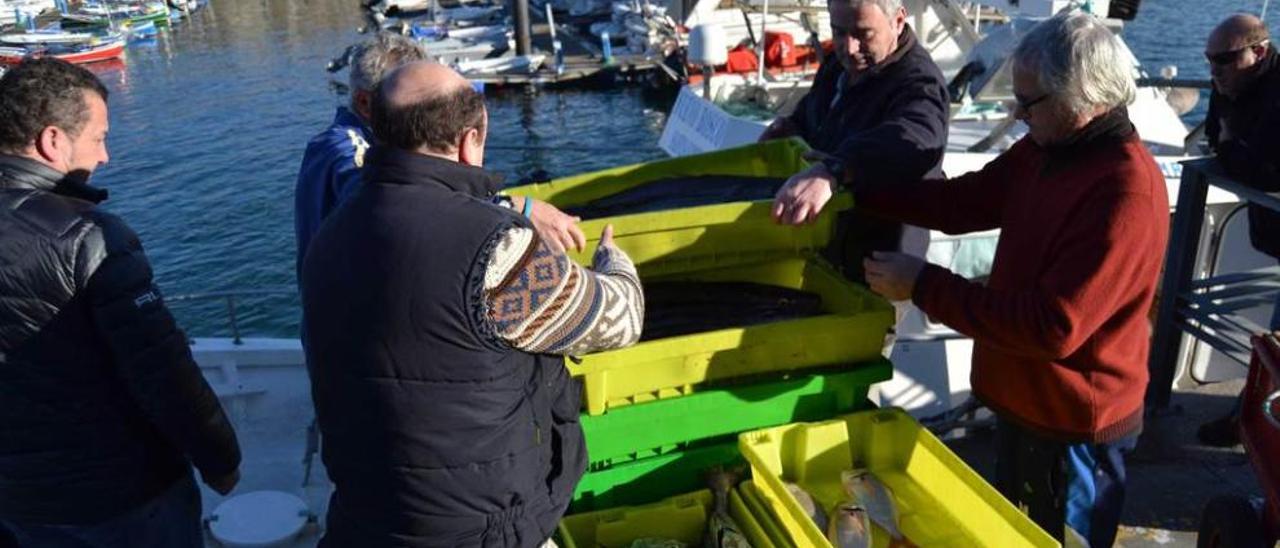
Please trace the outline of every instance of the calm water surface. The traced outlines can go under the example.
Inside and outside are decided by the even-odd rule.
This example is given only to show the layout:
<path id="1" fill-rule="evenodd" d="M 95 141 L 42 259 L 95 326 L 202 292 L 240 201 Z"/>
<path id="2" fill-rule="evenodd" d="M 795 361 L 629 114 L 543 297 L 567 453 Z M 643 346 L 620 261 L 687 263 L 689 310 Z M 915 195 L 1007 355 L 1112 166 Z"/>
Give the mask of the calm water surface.
<path id="1" fill-rule="evenodd" d="M 124 62 L 92 67 L 111 89 L 111 162 L 95 175 L 95 183 L 112 191 L 106 207 L 124 217 L 143 238 L 162 290 L 171 295 L 227 290 L 266 289 L 294 290 L 293 192 L 296 172 L 307 139 L 328 124 L 339 101 L 323 68 L 329 59 L 360 36 L 353 29 L 360 23 L 354 0 L 215 0 L 206 10 L 152 43 L 132 45 Z M 494 150 L 485 156 L 489 166 L 514 180 L 540 169 L 558 176 L 662 157 L 656 146 L 666 106 L 633 89 L 606 91 L 503 92 L 489 95 L 491 145 L 541 147 L 537 150 Z M 1174 63 L 1183 77 L 1208 77 L 1202 56 L 1203 38 L 1218 19 L 1235 10 L 1259 11 L 1262 1 L 1147 0 L 1137 20 L 1126 29 L 1127 42 L 1150 71 Z M 244 298 L 239 304 L 242 331 L 261 336 L 296 336 L 298 308 L 296 296 Z M 223 302 L 174 302 L 170 306 L 191 335 L 212 336 L 229 334 Z M 612 147 L 614 151 L 575 150 L 573 146 Z M 1203 116 L 1203 104 L 1187 118 L 1193 123 Z"/>

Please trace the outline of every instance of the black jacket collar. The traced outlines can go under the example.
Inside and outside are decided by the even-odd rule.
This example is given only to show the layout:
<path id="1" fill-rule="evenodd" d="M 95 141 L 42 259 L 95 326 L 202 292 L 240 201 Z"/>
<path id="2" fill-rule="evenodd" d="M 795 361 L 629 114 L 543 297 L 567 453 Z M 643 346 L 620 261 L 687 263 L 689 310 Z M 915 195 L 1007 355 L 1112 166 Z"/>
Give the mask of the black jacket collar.
<path id="1" fill-rule="evenodd" d="M 445 159 L 383 146 L 375 146 L 363 170 L 364 180 L 369 183 L 406 184 L 438 184 L 451 190 L 482 199 L 491 197 L 503 188 L 503 176 L 482 169 Z"/>
<path id="2" fill-rule="evenodd" d="M 908 54 L 915 45 L 917 41 L 916 37 L 910 25 L 905 23 L 903 31 L 900 34 L 895 51 L 888 56 L 884 61 L 873 68 L 873 73 L 878 73 L 895 64 Z"/>
<path id="3" fill-rule="evenodd" d="M 97 204 L 108 198 L 108 191 L 94 187 L 87 183 L 87 176 L 78 176 L 74 174 L 63 174 L 45 165 L 30 159 L 12 155 L 0 154 L 0 188 L 26 188 L 49 191 L 58 194 L 91 202 Z"/>

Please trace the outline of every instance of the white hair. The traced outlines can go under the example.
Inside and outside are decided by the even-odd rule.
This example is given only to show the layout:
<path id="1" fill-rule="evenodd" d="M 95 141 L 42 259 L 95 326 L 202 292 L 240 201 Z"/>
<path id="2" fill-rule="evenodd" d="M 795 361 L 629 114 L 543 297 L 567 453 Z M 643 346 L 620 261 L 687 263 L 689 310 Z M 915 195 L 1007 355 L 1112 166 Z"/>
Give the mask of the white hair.
<path id="1" fill-rule="evenodd" d="M 1014 53 L 1014 62 L 1022 69 L 1035 74 L 1042 91 L 1053 94 L 1074 114 L 1082 115 L 1099 106 L 1109 110 L 1132 103 L 1137 93 L 1131 65 L 1124 55 L 1118 38 L 1095 16 L 1079 11 L 1059 14 L 1037 25 L 1023 38 Z"/>
<path id="2" fill-rule="evenodd" d="M 861 5 L 869 3 L 878 7 L 888 16 L 893 16 L 903 5 L 901 0 L 847 0 L 854 9 L 859 8 Z"/>
<path id="3" fill-rule="evenodd" d="M 412 39 L 397 34 L 386 32 L 380 32 L 372 38 L 358 45 L 352 53 L 349 78 L 349 82 L 352 93 L 359 90 L 373 91 L 387 73 L 405 63 L 427 59 L 427 57 L 422 47 Z"/>

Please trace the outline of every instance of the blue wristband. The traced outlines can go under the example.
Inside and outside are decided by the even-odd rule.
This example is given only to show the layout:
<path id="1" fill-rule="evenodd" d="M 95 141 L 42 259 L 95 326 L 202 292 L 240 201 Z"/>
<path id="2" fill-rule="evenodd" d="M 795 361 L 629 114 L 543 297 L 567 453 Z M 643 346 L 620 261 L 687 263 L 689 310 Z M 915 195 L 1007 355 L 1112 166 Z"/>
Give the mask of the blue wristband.
<path id="1" fill-rule="evenodd" d="M 532 205 L 534 200 L 530 197 L 526 197 L 523 206 L 522 211 L 522 215 L 526 218 L 531 218 Z"/>

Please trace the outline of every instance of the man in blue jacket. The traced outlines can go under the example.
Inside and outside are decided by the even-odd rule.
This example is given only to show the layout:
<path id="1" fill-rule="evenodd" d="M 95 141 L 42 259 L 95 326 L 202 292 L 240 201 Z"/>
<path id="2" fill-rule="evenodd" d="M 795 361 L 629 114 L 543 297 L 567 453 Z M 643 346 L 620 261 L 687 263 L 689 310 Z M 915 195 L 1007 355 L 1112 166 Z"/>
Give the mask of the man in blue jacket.
<path id="1" fill-rule="evenodd" d="M 300 272 L 307 246 L 325 218 L 347 197 L 355 190 L 360 180 L 360 170 L 370 147 L 371 135 L 368 125 L 372 93 L 384 74 L 404 63 L 425 59 L 425 52 L 411 39 L 391 33 L 381 33 L 356 47 L 350 68 L 349 82 L 351 105 L 338 107 L 332 124 L 309 141 L 298 175 L 295 194 L 295 228 L 297 244 L 296 266 Z"/>
<path id="2" fill-rule="evenodd" d="M 361 182 L 361 172 L 373 140 L 369 126 L 371 118 L 371 101 L 376 87 L 387 73 L 403 64 L 427 59 L 425 52 L 411 39 L 391 33 L 383 32 L 357 46 L 352 55 L 349 84 L 351 97 L 351 105 L 338 107 L 333 123 L 309 142 L 298 175 L 295 193 L 296 266 L 299 280 L 305 255 L 309 244 L 326 217 L 353 193 Z M 516 196 L 509 199 L 503 196 L 499 203 L 523 212 L 555 249 L 582 249 L 586 243 L 585 236 L 577 226 L 578 218 L 567 215 L 550 205 Z"/>
<path id="3" fill-rule="evenodd" d="M 821 155 L 822 160 L 791 178 L 777 194 L 773 214 L 777 221 L 796 225 L 813 221 L 839 186 L 856 180 L 907 181 L 941 177 L 941 162 L 947 139 L 948 97 L 943 76 L 906 21 L 907 13 L 900 0 L 833 0 L 828 3 L 835 50 L 823 61 L 812 88 L 790 116 L 778 118 L 762 135 L 761 140 L 799 136 Z M 903 225 L 847 211 L 837 220 L 837 233 L 826 256 L 851 279 L 862 280 L 862 258 L 871 251 L 899 251 Z"/>

